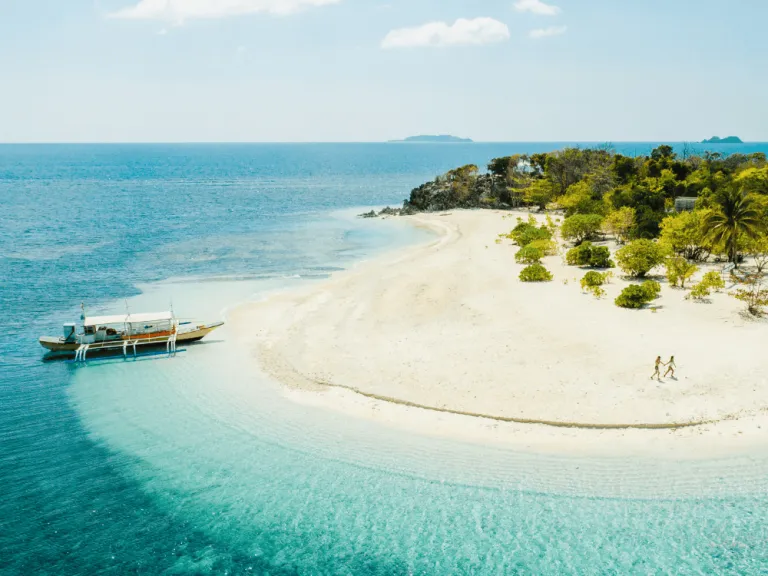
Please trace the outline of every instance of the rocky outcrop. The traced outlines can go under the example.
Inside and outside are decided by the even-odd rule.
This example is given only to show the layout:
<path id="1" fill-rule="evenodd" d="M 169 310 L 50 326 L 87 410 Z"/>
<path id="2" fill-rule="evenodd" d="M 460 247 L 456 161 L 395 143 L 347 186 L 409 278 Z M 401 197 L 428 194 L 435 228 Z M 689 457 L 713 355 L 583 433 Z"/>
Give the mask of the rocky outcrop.
<path id="1" fill-rule="evenodd" d="M 416 211 L 412 209 L 406 207 L 402 208 L 392 208 L 388 206 L 378 212 L 374 210 L 358 215 L 358 217 L 363 218 L 372 218 L 392 216 L 397 216 L 414 214 Z"/>
<path id="2" fill-rule="evenodd" d="M 511 199 L 510 194 L 501 178 L 490 174 L 484 174 L 457 185 L 441 177 L 413 189 L 408 200 L 404 204 L 404 209 L 415 211 L 439 211 L 457 208 L 509 208 Z"/>

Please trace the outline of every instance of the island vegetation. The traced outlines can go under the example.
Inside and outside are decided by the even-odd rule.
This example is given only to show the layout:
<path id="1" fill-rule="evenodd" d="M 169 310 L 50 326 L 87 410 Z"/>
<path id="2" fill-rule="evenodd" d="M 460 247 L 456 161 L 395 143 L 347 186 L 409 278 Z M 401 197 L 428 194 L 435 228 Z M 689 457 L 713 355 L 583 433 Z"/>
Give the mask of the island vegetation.
<path id="1" fill-rule="evenodd" d="M 460 167 L 414 189 L 400 212 L 439 211 L 455 208 L 528 209 L 531 217 L 519 220 L 510 233 L 502 236 L 520 247 L 515 261 L 525 267 L 518 276 L 524 282 L 547 282 L 554 279 L 542 262 L 545 257 L 562 251 L 568 265 L 593 269 L 607 269 L 618 266 L 625 278 L 641 282 L 627 286 L 615 301 L 620 307 L 640 308 L 659 297 L 660 287 L 654 277 L 665 277 L 670 287 L 690 291 L 690 300 L 706 301 L 712 292 L 724 289 L 724 274 L 738 287 L 732 294 L 745 302 L 750 313 L 757 316 L 768 303 L 768 291 L 762 285 L 768 263 L 768 162 L 764 153 L 722 155 L 709 152 L 702 155 L 677 155 L 671 146 L 663 145 L 653 150 L 649 156 L 627 157 L 605 148 L 589 149 L 569 148 L 548 153 L 493 158 L 483 173 L 475 164 Z M 583 286 L 599 297 L 606 278 L 590 274 Z M 691 284 L 696 273 L 705 272 L 699 283 Z M 546 224 L 533 217 L 546 215 Z"/>
<path id="2" fill-rule="evenodd" d="M 738 137 L 736 136 L 730 136 L 723 138 L 716 136 L 711 137 L 713 138 L 703 140 L 702 143 L 707 144 L 740 144 L 744 142 Z"/>

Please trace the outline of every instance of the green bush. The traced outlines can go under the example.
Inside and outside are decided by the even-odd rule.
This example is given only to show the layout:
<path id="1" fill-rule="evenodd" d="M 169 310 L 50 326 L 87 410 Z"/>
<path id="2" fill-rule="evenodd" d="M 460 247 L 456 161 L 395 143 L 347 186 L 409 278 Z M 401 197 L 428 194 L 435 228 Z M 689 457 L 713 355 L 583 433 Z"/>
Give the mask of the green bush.
<path id="1" fill-rule="evenodd" d="M 642 307 L 653 300 L 654 298 L 650 292 L 646 287 L 639 285 L 630 285 L 625 288 L 615 300 L 615 304 L 620 307 L 634 309 L 638 309 Z"/>
<path id="2" fill-rule="evenodd" d="M 604 275 L 599 273 L 595 271 L 590 271 L 585 274 L 581 281 L 582 288 L 601 286 L 605 283 L 605 279 Z"/>
<path id="3" fill-rule="evenodd" d="M 535 240 L 528 244 L 528 246 L 539 249 L 546 256 L 550 256 L 557 255 L 557 244 L 553 240 L 549 239 L 538 239 L 540 240 Z"/>
<path id="4" fill-rule="evenodd" d="M 640 286 L 648 293 L 650 300 L 658 298 L 661 292 L 661 287 L 660 283 L 652 280 L 645 280 Z"/>
<path id="5" fill-rule="evenodd" d="M 665 250 L 655 242 L 645 239 L 639 239 L 631 242 L 616 252 L 616 256 L 619 266 L 625 273 L 633 277 L 642 277 L 655 267 L 661 264 L 664 260 L 665 254 Z"/>
<path id="6" fill-rule="evenodd" d="M 508 237 L 515 242 L 518 246 L 522 247 L 526 246 L 535 241 L 540 240 L 550 240 L 552 235 L 549 229 L 545 226 L 538 227 L 528 222 L 521 222 L 517 224 Z"/>
<path id="7" fill-rule="evenodd" d="M 545 254 L 542 251 L 530 245 L 528 245 L 520 249 L 519 249 L 515 256 L 515 261 L 520 264 L 529 264 L 539 263 Z"/>
<path id="8" fill-rule="evenodd" d="M 553 278 L 552 274 L 541 264 L 536 263 L 528 266 L 521 271 L 519 277 L 522 282 L 550 282 Z"/>
<path id="9" fill-rule="evenodd" d="M 568 265 L 575 266 L 588 266 L 590 261 L 592 244 L 588 242 L 584 242 L 584 243 L 569 250 L 566 254 L 566 261 Z"/>
<path id="10" fill-rule="evenodd" d="M 710 271 L 705 274 L 702 279 L 701 284 L 705 285 L 708 288 L 717 291 L 721 290 L 725 288 L 725 284 L 720 273 L 716 271 Z"/>
<path id="11" fill-rule="evenodd" d="M 703 281 L 693 286 L 686 299 L 703 300 L 709 297 L 711 293 L 708 285 Z"/>
<path id="12" fill-rule="evenodd" d="M 589 265 L 596 268 L 613 268 L 615 264 L 610 257 L 611 256 L 610 251 L 607 247 L 601 246 L 596 246 L 592 248 Z"/>
<path id="13" fill-rule="evenodd" d="M 680 288 L 685 288 L 685 282 L 693 276 L 698 271 L 698 267 L 684 258 L 682 257 L 676 256 L 667 259 L 665 263 L 669 282 L 672 286 L 676 286 L 679 282 Z"/>
<path id="14" fill-rule="evenodd" d="M 599 246 L 595 246 L 589 242 L 585 242 L 568 251 L 566 255 L 566 261 L 568 265 L 577 266 L 589 266 L 597 268 L 610 268 L 615 266 L 614 262 L 610 259 L 610 251 L 607 247 Z"/>
<path id="15" fill-rule="evenodd" d="M 561 228 L 561 234 L 563 239 L 571 241 L 577 245 L 591 238 L 595 237 L 602 227 L 603 216 L 596 214 L 576 214 L 565 219 Z"/>

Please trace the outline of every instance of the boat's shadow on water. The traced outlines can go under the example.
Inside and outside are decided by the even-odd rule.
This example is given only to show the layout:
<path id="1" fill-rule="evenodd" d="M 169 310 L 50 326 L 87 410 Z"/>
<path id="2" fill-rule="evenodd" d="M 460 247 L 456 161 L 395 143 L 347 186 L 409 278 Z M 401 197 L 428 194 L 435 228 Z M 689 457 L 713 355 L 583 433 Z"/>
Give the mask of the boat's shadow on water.
<path id="1" fill-rule="evenodd" d="M 197 348 L 224 343 L 224 340 L 211 340 L 203 342 L 193 342 L 188 344 L 186 348 L 179 348 L 172 352 L 170 352 L 164 348 L 153 351 L 148 351 L 136 354 L 130 353 L 124 356 L 121 351 L 111 352 L 104 352 L 96 354 L 84 360 L 75 360 L 73 355 L 62 355 L 59 353 L 49 353 L 45 354 L 41 357 L 41 361 L 45 363 L 58 362 L 84 366 L 93 363 L 106 364 L 124 362 L 133 362 L 155 360 L 166 358 L 173 358 L 182 353 Z"/>

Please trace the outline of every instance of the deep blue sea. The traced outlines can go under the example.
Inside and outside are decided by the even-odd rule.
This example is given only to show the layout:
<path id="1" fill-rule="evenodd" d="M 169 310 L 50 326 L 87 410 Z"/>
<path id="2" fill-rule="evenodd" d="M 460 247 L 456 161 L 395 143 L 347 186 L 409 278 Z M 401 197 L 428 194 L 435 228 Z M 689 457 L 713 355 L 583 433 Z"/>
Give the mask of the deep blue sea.
<path id="1" fill-rule="evenodd" d="M 0 145 L 0 569 L 0 574 L 269 574 L 273 575 L 356 574 L 768 574 L 768 453 L 719 461 L 658 462 L 628 459 L 595 460 L 528 454 L 410 434 L 290 402 L 275 384 L 242 368 L 227 345 L 227 328 L 172 358 L 91 362 L 81 367 L 68 362 L 43 362 L 38 336 L 60 334 L 62 323 L 76 321 L 83 301 L 90 313 L 174 309 L 179 316 L 215 321 L 239 303 L 312 282 L 387 250 L 426 240 L 426 233 L 395 219 L 370 221 L 355 216 L 368 208 L 400 204 L 414 186 L 463 163 L 485 164 L 494 156 L 554 150 L 563 143 L 508 144 L 86 145 Z M 768 143 L 737 146 L 692 146 L 726 152 L 768 152 Z M 655 143 L 620 143 L 613 146 L 626 154 L 648 153 Z"/>

